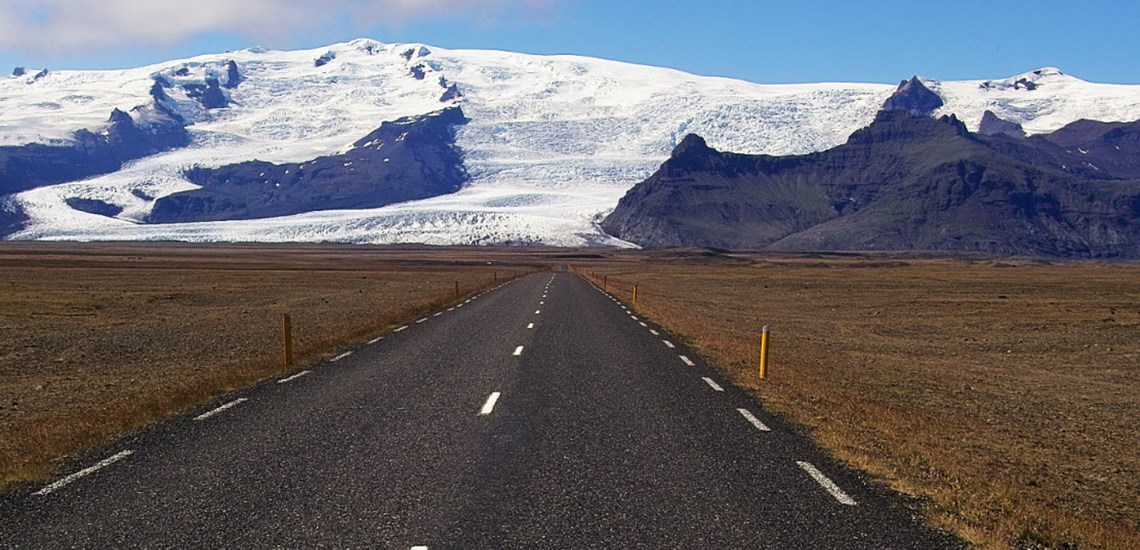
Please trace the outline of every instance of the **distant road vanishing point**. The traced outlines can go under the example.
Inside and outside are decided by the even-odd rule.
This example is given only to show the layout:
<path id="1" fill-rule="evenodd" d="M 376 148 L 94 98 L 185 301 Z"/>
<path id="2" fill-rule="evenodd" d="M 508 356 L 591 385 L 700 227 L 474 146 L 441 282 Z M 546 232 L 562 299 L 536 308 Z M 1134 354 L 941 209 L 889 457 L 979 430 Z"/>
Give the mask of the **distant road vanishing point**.
<path id="1" fill-rule="evenodd" d="M 76 459 L 58 479 L 0 497 L 0 548 L 260 547 L 475 548 L 959 548 L 962 542 L 923 526 L 900 499 L 831 460 L 794 427 L 767 412 L 678 341 L 581 277 L 563 272 L 527 276 L 420 319 L 328 361 L 233 394 Z"/>

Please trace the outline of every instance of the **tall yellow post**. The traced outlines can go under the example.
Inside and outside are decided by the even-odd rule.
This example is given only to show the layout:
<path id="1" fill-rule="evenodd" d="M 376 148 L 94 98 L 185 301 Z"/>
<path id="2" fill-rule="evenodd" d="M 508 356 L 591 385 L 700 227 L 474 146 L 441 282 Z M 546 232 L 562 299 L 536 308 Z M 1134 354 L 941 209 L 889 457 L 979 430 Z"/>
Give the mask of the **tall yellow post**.
<path id="1" fill-rule="evenodd" d="M 608 290 L 608 275 L 604 275 L 603 280 L 603 290 Z"/>
<path id="2" fill-rule="evenodd" d="M 762 334 L 760 356 L 759 375 L 759 379 L 763 380 L 766 376 L 768 361 L 769 337 L 770 329 L 770 325 L 764 325 L 762 329 Z"/>
<path id="3" fill-rule="evenodd" d="M 638 289 L 637 285 L 634 285 L 632 293 L 632 301 L 635 306 L 637 302 L 637 294 Z"/>
<path id="4" fill-rule="evenodd" d="M 293 366 L 293 348 L 292 335 L 291 318 L 289 314 L 283 314 L 282 319 L 282 325 L 284 352 L 284 358 L 285 366 Z"/>

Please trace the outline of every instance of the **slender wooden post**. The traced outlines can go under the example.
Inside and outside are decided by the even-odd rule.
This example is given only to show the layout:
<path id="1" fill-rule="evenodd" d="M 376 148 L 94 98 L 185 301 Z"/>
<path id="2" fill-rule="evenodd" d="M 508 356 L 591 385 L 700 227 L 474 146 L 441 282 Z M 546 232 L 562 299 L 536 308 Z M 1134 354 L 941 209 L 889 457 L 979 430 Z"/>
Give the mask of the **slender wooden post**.
<path id="1" fill-rule="evenodd" d="M 608 290 L 608 275 L 604 275 L 603 280 L 603 290 Z"/>
<path id="2" fill-rule="evenodd" d="M 293 354 L 292 328 L 291 323 L 291 318 L 289 314 L 282 314 L 282 321 L 283 342 L 284 350 L 284 358 L 285 366 L 292 366 L 294 361 Z"/>
<path id="3" fill-rule="evenodd" d="M 497 272 L 493 272 L 493 282 L 497 284 Z"/>
<path id="4" fill-rule="evenodd" d="M 455 297 L 458 298 L 460 297 L 460 289 L 459 282 L 455 280 L 454 289 Z"/>
<path id="5" fill-rule="evenodd" d="M 632 298 L 632 302 L 635 306 L 637 302 L 637 300 L 638 289 L 637 285 L 633 285 Z"/>
<path id="6" fill-rule="evenodd" d="M 770 331 L 770 325 L 764 325 L 762 329 L 759 372 L 759 379 L 763 380 L 766 376 L 768 363 L 769 335 Z"/>

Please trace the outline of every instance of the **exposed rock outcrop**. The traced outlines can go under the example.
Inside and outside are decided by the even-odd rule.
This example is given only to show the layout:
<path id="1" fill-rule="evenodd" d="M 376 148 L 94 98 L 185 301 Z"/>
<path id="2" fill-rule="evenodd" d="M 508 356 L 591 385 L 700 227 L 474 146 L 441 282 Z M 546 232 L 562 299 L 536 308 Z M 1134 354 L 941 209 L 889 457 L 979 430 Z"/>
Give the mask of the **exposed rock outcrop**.
<path id="1" fill-rule="evenodd" d="M 944 105 L 942 98 L 925 86 L 925 84 L 916 76 L 908 81 L 902 81 L 894 94 L 888 98 L 882 107 L 882 110 L 891 111 L 901 111 L 920 116 L 929 116 L 936 110 Z"/>

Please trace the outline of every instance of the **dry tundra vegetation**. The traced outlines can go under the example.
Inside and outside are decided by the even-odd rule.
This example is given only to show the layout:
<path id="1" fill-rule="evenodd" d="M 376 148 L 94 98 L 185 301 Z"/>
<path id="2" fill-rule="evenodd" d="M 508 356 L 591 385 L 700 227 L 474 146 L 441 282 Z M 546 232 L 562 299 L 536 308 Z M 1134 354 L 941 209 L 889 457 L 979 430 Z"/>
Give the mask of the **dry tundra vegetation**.
<path id="1" fill-rule="evenodd" d="M 756 256 L 677 251 L 579 262 L 577 268 L 629 301 L 633 284 L 639 285 L 636 309 L 679 335 L 774 410 L 809 428 L 814 438 L 837 457 L 914 498 L 931 523 L 984 548 L 1140 548 L 1140 264 L 1107 264 L 849 255 Z M 758 334 L 764 323 L 773 325 L 769 377 L 757 381 Z"/>
<path id="2" fill-rule="evenodd" d="M 46 477 L 58 456 L 107 442 L 119 433 L 199 404 L 220 393 L 279 373 L 279 314 L 293 314 L 301 362 L 312 362 L 453 299 L 454 280 L 467 292 L 489 285 L 493 277 L 569 262 L 629 302 L 632 284 L 640 286 L 636 310 L 677 334 L 775 411 L 807 427 L 814 438 L 841 459 L 910 496 L 931 522 L 983 547 L 1140 548 L 1140 265 L 873 255 L 745 255 L 697 251 L 625 252 L 291 246 L 68 245 L 4 243 L 0 253 L 0 484 Z M 755 378 L 758 332 L 764 322 L 774 325 L 770 377 L 759 384 Z"/>
<path id="3" fill-rule="evenodd" d="M 294 329 L 296 362 L 305 365 L 379 333 L 395 324 L 455 300 L 456 280 L 464 296 L 510 276 L 539 268 L 520 256 L 504 257 L 489 251 L 412 249 L 360 247 L 270 246 L 94 245 L 4 243 L 0 247 L 0 486 L 50 476 L 53 462 L 63 455 L 102 444 L 119 434 L 205 402 L 215 396 L 282 373 L 281 314 L 290 313 Z"/>

